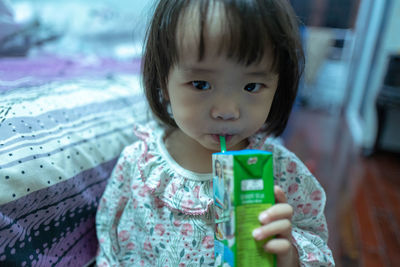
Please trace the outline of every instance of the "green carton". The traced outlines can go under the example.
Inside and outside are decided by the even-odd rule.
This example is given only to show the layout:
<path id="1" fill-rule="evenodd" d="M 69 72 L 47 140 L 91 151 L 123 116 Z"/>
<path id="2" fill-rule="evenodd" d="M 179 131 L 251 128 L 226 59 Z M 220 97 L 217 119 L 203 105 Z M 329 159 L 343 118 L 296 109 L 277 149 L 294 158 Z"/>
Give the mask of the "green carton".
<path id="1" fill-rule="evenodd" d="M 215 266 L 233 266 L 237 267 L 242 266 L 257 266 L 272 267 L 276 266 L 276 259 L 274 254 L 269 254 L 264 251 L 262 246 L 265 242 L 259 242 L 255 241 L 252 235 L 252 231 L 261 225 L 258 219 L 259 213 L 267 209 L 275 203 L 273 188 L 274 183 L 273 174 L 273 158 L 272 153 L 266 151 L 256 150 L 243 150 L 241 151 L 232 151 L 217 153 L 213 153 L 213 183 L 215 215 L 215 232 L 214 236 L 215 252 Z"/>

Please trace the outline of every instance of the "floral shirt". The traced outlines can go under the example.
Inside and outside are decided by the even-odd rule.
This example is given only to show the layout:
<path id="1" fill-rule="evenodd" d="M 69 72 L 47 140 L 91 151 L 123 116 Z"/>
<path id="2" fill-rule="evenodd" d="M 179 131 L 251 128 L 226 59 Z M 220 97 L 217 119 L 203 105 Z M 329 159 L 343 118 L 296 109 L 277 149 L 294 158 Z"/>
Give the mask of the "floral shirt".
<path id="1" fill-rule="evenodd" d="M 213 217 L 212 174 L 200 174 L 185 169 L 178 165 L 169 154 L 163 141 L 166 131 L 151 123 L 144 126 L 137 126 L 135 132 L 140 140 L 125 148 L 120 157 L 99 204 L 96 220 L 96 228 L 99 241 L 97 260 L 97 266 L 214 266 L 214 226 Z M 331 252 L 327 245 L 328 232 L 324 215 L 325 193 L 318 182 L 294 154 L 290 152 L 273 138 L 268 138 L 263 134 L 257 134 L 249 138 L 249 149 L 260 149 L 272 151 L 274 156 L 274 173 L 275 183 L 285 191 L 290 205 L 294 207 L 293 225 L 292 229 L 293 243 L 297 249 L 302 266 L 334 266 Z"/>

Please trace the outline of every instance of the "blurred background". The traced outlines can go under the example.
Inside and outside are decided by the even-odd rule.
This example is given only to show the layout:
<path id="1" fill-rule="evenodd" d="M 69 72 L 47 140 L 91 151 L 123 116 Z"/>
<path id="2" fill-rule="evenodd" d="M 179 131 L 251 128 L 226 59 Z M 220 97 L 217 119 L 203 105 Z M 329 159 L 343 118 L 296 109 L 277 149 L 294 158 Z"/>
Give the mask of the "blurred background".
<path id="1" fill-rule="evenodd" d="M 306 67 L 294 109 L 283 138 L 287 146 L 302 159 L 325 188 L 328 197 L 326 212 L 330 234 L 329 242 L 338 266 L 400 266 L 400 163 L 400 0 L 290 0 L 301 22 L 300 28 L 306 56 Z M 57 1 L 47 0 L 0 0 L 0 91 L 75 77 L 83 77 L 138 72 L 146 26 L 153 7 L 153 0 L 99 0 L 95 1 L 61 0 Z"/>

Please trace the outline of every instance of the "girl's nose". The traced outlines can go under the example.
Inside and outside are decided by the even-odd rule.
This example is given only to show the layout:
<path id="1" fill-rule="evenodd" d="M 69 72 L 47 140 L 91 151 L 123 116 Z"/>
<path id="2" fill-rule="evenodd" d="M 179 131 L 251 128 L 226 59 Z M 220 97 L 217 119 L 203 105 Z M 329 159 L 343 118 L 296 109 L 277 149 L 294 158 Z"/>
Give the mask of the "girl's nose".
<path id="1" fill-rule="evenodd" d="M 211 111 L 211 115 L 213 119 L 222 120 L 237 120 L 240 116 L 240 114 L 238 106 L 232 102 L 228 101 L 220 101 L 222 102 L 215 104 Z"/>

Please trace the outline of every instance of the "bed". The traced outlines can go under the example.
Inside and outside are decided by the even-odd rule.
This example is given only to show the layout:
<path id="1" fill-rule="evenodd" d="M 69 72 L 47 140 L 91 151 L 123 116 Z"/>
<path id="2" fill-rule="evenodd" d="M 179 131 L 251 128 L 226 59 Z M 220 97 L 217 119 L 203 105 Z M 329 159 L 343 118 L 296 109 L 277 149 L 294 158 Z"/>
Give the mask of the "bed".
<path id="1" fill-rule="evenodd" d="M 64 54 L 57 52 L 65 46 L 65 39 L 60 38 L 47 39 L 50 49 L 36 47 L 27 49 L 24 54 L 0 57 L 0 266 L 84 266 L 93 263 L 96 254 L 97 244 L 95 229 L 95 216 L 97 205 L 112 170 L 123 147 L 135 141 L 133 130 L 134 124 L 147 121 L 149 115 L 140 84 L 140 54 L 133 54 L 123 58 L 91 51 L 70 50 Z M 95 6 L 87 9 L 93 13 Z M 103 34 L 99 40 L 107 39 Z"/>

